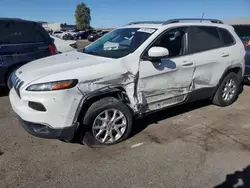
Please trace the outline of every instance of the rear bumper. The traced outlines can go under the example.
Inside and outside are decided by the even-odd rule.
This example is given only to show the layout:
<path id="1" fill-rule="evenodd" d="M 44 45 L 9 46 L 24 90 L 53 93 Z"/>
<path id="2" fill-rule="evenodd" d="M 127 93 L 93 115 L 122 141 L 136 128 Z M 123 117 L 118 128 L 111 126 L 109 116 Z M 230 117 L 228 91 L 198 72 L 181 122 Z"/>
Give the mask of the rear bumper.
<path id="1" fill-rule="evenodd" d="M 69 127 L 64 128 L 60 129 L 54 129 L 46 125 L 38 124 L 30 122 L 28 122 L 22 119 L 18 116 L 19 122 L 26 131 L 32 135 L 37 137 L 51 139 L 60 139 L 71 140 L 74 138 L 75 132 L 78 126 L 78 124 L 76 123 Z"/>

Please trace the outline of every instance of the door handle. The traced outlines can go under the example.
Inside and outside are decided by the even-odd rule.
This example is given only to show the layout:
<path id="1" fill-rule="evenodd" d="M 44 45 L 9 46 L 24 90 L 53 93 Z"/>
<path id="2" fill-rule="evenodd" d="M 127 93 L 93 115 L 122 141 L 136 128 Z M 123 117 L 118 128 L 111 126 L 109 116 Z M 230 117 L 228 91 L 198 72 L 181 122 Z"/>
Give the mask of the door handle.
<path id="1" fill-rule="evenodd" d="M 226 53 L 222 53 L 221 56 L 222 57 L 228 57 L 230 55 Z"/>
<path id="2" fill-rule="evenodd" d="M 182 66 L 192 66 L 193 64 L 193 62 L 188 61 L 184 61 L 182 64 Z"/>

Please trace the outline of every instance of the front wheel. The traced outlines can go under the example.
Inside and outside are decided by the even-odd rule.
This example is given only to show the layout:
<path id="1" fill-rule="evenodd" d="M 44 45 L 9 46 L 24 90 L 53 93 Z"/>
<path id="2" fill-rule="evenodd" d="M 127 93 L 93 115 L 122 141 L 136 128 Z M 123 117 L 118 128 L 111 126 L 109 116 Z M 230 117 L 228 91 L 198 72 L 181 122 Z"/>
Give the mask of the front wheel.
<path id="1" fill-rule="evenodd" d="M 240 84 L 240 83 L 237 76 L 234 72 L 232 72 L 230 73 L 224 77 L 223 81 L 220 84 L 213 98 L 213 102 L 215 105 L 222 106 L 228 106 L 235 102 L 239 94 Z"/>
<path id="2" fill-rule="evenodd" d="M 128 138 L 131 132 L 133 120 L 131 112 L 127 105 L 117 99 L 112 97 L 108 97 L 95 102 L 90 106 L 85 115 L 82 122 L 83 122 L 82 127 L 81 133 L 82 133 L 81 137 L 81 141 L 86 145 L 90 147 L 98 147 L 108 145 L 112 145 L 122 141 Z"/>

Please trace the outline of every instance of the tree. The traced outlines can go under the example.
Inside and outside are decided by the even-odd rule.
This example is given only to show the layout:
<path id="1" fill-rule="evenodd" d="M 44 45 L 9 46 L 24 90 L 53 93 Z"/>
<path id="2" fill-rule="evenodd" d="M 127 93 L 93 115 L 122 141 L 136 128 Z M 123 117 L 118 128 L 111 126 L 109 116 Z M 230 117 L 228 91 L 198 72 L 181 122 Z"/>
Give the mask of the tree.
<path id="1" fill-rule="evenodd" d="M 90 14 L 90 9 L 83 3 L 81 3 L 77 5 L 75 14 L 76 22 L 76 28 L 79 29 L 88 29 L 90 26 L 91 17 Z"/>

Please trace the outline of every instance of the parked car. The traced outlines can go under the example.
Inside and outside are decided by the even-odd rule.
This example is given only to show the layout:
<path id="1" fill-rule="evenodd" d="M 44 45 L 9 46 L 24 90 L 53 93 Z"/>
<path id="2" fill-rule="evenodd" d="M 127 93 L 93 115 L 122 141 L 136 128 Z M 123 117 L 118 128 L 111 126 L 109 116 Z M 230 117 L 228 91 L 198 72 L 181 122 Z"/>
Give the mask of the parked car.
<path id="1" fill-rule="evenodd" d="M 87 39 L 87 38 L 89 34 L 89 32 L 87 31 L 82 31 L 78 32 L 73 35 L 73 39 L 76 40 Z"/>
<path id="2" fill-rule="evenodd" d="M 12 107 L 18 116 L 21 124 L 27 132 L 35 136 L 46 138 L 53 138 L 71 141 L 76 132 L 80 132 L 82 142 L 90 147 L 109 145 L 120 142 L 129 137 L 133 124 L 133 117 L 137 118 L 162 109 L 202 99 L 211 99 L 212 103 L 221 107 L 231 105 L 237 98 L 244 73 L 245 65 L 245 49 L 240 39 L 235 32 L 232 26 L 226 25 L 218 20 L 203 19 L 199 23 L 200 19 L 175 19 L 164 22 L 135 22 L 119 28 L 107 34 L 101 39 L 94 42 L 86 47 L 81 53 L 76 51 L 62 54 L 52 57 L 38 60 L 23 66 L 16 71 L 12 78 L 13 87 L 9 96 Z"/>
<path id="3" fill-rule="evenodd" d="M 4 18 L 0 18 L 0 86 L 6 86 L 11 75 L 13 71 L 14 71 L 21 66 L 31 61 L 52 55 L 55 55 L 57 52 L 57 50 L 51 39 L 49 35 L 41 25 L 35 22 L 18 19 Z"/>
<path id="4" fill-rule="evenodd" d="M 245 70 L 245 77 L 244 81 L 248 84 L 250 84 L 250 44 L 245 46 L 246 51 L 246 55 Z"/>
<path id="5" fill-rule="evenodd" d="M 59 38 L 63 38 L 63 37 L 66 33 L 63 31 L 54 31 L 52 35 Z"/>
<path id="6" fill-rule="evenodd" d="M 71 33 L 65 33 L 67 34 L 63 35 L 62 39 L 65 40 L 73 40 L 73 37 Z"/>
<path id="7" fill-rule="evenodd" d="M 90 35 L 89 34 L 88 40 L 89 42 L 93 42 L 98 39 L 102 37 L 104 35 L 108 33 L 110 31 L 99 31 L 101 32 L 96 32 Z"/>
<path id="8" fill-rule="evenodd" d="M 237 34 L 241 39 L 244 45 L 246 50 L 245 65 L 245 70 L 244 81 L 245 83 L 250 85 L 250 46 L 249 48 L 250 42 L 250 25 L 235 25 L 233 26 L 235 30 L 235 31 Z"/>
<path id="9" fill-rule="evenodd" d="M 77 45 L 76 41 L 72 40 L 68 40 L 66 41 L 62 39 L 52 36 L 51 35 L 52 40 L 54 43 L 57 49 L 58 53 L 63 53 L 72 51 L 77 50 Z"/>

